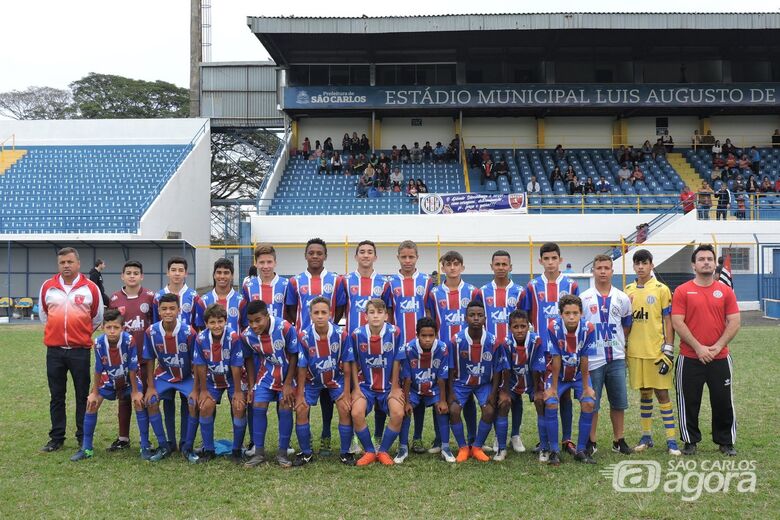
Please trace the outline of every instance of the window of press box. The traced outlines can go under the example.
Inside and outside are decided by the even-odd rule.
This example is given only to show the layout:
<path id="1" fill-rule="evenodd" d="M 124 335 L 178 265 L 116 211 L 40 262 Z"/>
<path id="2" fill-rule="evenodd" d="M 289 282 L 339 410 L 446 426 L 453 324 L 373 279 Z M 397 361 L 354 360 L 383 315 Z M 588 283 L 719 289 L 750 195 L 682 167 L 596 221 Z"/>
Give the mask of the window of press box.
<path id="1" fill-rule="evenodd" d="M 730 254 L 731 256 L 731 264 L 732 272 L 741 271 L 750 271 L 750 254 L 749 256 L 750 248 L 742 247 L 732 247 L 730 248 L 722 248 L 720 255 L 721 256 L 725 257 Z"/>
<path id="2" fill-rule="evenodd" d="M 304 64 L 300 65 L 291 65 L 287 75 L 289 86 L 328 85 L 338 86 L 359 85 L 368 85 L 370 80 L 369 65 L 365 64 L 359 65 L 337 64 L 325 65 L 315 65 Z"/>
<path id="3" fill-rule="evenodd" d="M 423 86 L 428 85 L 450 85 L 455 83 L 455 64 L 377 64 L 375 79 L 377 85 L 419 85 Z"/>

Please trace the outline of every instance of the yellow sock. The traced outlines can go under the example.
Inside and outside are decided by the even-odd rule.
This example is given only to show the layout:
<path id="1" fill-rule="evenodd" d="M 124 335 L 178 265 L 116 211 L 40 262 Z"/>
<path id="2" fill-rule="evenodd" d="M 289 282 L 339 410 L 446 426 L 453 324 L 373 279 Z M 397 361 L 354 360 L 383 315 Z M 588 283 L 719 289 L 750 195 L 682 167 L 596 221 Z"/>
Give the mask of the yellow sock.
<path id="1" fill-rule="evenodd" d="M 659 403 L 659 407 L 661 415 L 665 430 L 667 440 L 674 440 L 676 437 L 676 431 L 672 405 L 671 401 L 666 403 Z"/>
<path id="2" fill-rule="evenodd" d="M 642 435 L 650 436 L 652 431 L 652 421 L 653 399 L 653 390 L 640 390 L 640 425 L 642 429 Z M 670 407 L 672 405 L 668 403 Z"/>

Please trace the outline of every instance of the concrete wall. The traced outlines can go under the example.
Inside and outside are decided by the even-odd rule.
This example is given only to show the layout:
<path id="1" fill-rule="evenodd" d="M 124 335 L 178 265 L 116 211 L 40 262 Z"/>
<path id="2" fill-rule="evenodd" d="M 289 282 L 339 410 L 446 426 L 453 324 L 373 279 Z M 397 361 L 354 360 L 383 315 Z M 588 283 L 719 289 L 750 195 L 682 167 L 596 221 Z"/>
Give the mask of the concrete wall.
<path id="1" fill-rule="evenodd" d="M 436 147 L 436 142 L 440 141 L 446 147 L 454 137 L 455 131 L 454 121 L 452 117 L 421 117 L 417 118 L 411 117 L 395 118 L 385 117 L 381 122 L 381 143 L 376 144 L 383 149 L 390 149 L 394 144 L 400 148 L 402 144 L 406 144 L 411 150 L 414 142 L 419 142 L 421 148 L 429 140 L 432 146 Z M 412 119 L 418 119 L 423 124 L 420 126 L 412 126 Z"/>
<path id="2" fill-rule="evenodd" d="M 566 148 L 609 148 L 612 144 L 612 127 L 614 118 L 610 117 L 547 117 L 545 121 L 545 142 L 547 148 L 552 148 L 561 143 Z"/>
<path id="3" fill-rule="evenodd" d="M 627 131 L 628 144 L 638 147 L 642 146 L 645 140 L 649 140 L 651 144 L 655 143 L 657 138 L 656 133 L 656 117 L 635 117 L 626 119 L 628 132 Z M 695 130 L 699 129 L 700 122 L 698 116 L 668 116 L 669 132 L 677 146 L 690 146 L 691 138 Z"/>
<path id="4" fill-rule="evenodd" d="M 494 148 L 532 148 L 536 146 L 537 140 L 537 126 L 536 119 L 532 117 L 504 118 L 489 118 L 485 117 L 471 118 L 464 118 L 462 135 L 467 148 L 471 146 Z"/>
<path id="5" fill-rule="evenodd" d="M 742 117 L 738 116 L 715 116 L 711 118 L 710 125 L 713 135 L 723 143 L 727 137 L 737 146 L 748 146 L 755 145 L 759 147 L 771 147 L 771 137 L 775 129 L 780 128 L 780 115 L 775 115 Z"/>

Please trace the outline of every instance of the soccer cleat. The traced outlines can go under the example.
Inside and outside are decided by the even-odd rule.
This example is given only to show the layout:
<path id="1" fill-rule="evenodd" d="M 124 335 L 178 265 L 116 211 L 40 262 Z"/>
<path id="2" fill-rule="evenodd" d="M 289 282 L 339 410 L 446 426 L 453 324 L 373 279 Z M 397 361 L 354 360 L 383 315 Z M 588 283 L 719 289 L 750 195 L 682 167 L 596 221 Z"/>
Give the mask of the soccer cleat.
<path id="1" fill-rule="evenodd" d="M 252 457 L 255 453 L 255 447 L 253 443 L 250 443 L 246 449 L 244 453 L 247 457 Z"/>
<path id="2" fill-rule="evenodd" d="M 540 442 L 537 442 L 535 446 L 532 450 L 532 453 L 539 453 L 542 451 Z"/>
<path id="3" fill-rule="evenodd" d="M 386 452 L 379 452 L 377 455 L 377 460 L 382 464 L 386 466 L 390 466 L 394 465 L 394 461 L 392 457 Z"/>
<path id="4" fill-rule="evenodd" d="M 198 456 L 198 458 L 197 463 L 202 464 L 202 463 L 206 463 L 216 458 L 216 454 L 215 451 L 211 450 L 204 450 L 200 456 Z"/>
<path id="5" fill-rule="evenodd" d="M 245 467 L 254 467 L 266 462 L 266 460 L 264 448 L 255 448 L 254 453 L 244 464 Z"/>
<path id="6" fill-rule="evenodd" d="M 331 440 L 328 436 L 328 438 L 322 438 L 320 442 L 320 446 L 319 455 L 325 457 L 332 455 L 331 446 Z"/>
<path id="7" fill-rule="evenodd" d="M 63 447 L 63 442 L 53 440 L 49 440 L 46 445 L 45 445 L 39 450 L 42 452 L 53 452 L 58 450 Z"/>
<path id="8" fill-rule="evenodd" d="M 520 435 L 516 435 L 511 437 L 510 441 L 513 450 L 518 453 L 521 453 L 527 451 L 521 439 Z"/>
<path id="9" fill-rule="evenodd" d="M 360 467 L 369 465 L 373 463 L 377 460 L 377 454 L 374 452 L 366 452 L 356 463 L 355 465 Z"/>
<path id="10" fill-rule="evenodd" d="M 393 459 L 394 463 L 398 464 L 402 464 L 408 456 L 409 455 L 409 451 L 407 447 L 405 446 L 400 446 L 397 454 Z"/>
<path id="11" fill-rule="evenodd" d="M 651 436 L 647 435 L 643 435 L 640 440 L 638 445 L 634 447 L 634 452 L 641 452 L 645 451 L 650 448 L 655 447 Z"/>
<path id="12" fill-rule="evenodd" d="M 76 462 L 81 460 L 86 459 L 92 458 L 93 454 L 93 450 L 79 449 L 74 455 L 70 457 L 70 462 Z"/>
<path id="13" fill-rule="evenodd" d="M 198 455 L 195 451 L 189 450 L 185 450 L 187 451 L 182 451 L 182 454 L 185 459 L 189 462 L 193 464 L 195 464 L 199 462 L 200 457 L 199 453 Z M 201 453 L 202 455 L 202 450 Z"/>
<path id="14" fill-rule="evenodd" d="M 498 450 L 498 443 L 497 438 L 494 438 L 492 443 L 489 444 L 486 442 L 483 444 L 482 451 L 487 452 L 497 452 Z"/>
<path id="15" fill-rule="evenodd" d="M 456 462 L 460 463 L 464 462 L 469 459 L 471 449 L 467 446 L 463 447 L 459 448 L 458 453 L 456 458 Z"/>
<path id="16" fill-rule="evenodd" d="M 244 462 L 244 458 L 241 449 L 237 449 L 239 450 L 232 450 L 230 458 L 231 462 L 232 462 L 237 465 L 241 464 Z"/>
<path id="17" fill-rule="evenodd" d="M 165 446 L 160 446 L 155 452 L 149 459 L 150 462 L 158 462 L 163 459 L 167 457 L 171 454 L 169 447 Z"/>
<path id="18" fill-rule="evenodd" d="M 484 452 L 482 448 L 476 447 L 471 447 L 471 457 L 481 462 L 486 462 L 490 460 L 490 457 Z"/>
<path id="19" fill-rule="evenodd" d="M 500 450 L 494 455 L 493 460 L 496 461 L 502 461 L 506 459 L 507 453 L 507 449 L 502 449 L 504 450 Z"/>
<path id="20" fill-rule="evenodd" d="M 442 449 L 441 446 L 442 445 L 433 444 L 432 447 L 427 450 L 427 453 L 432 454 L 436 454 L 440 453 Z"/>
<path id="21" fill-rule="evenodd" d="M 354 466 L 356 463 L 355 459 L 354 454 L 350 453 L 342 453 L 344 454 L 340 454 L 339 459 L 342 464 L 349 466 Z"/>
<path id="22" fill-rule="evenodd" d="M 287 449 L 283 450 L 279 450 L 276 457 L 276 461 L 279 465 L 279 466 L 283 468 L 287 468 L 292 467 L 292 462 L 287 454 Z"/>
<path id="23" fill-rule="evenodd" d="M 617 441 L 613 441 L 612 450 L 613 452 L 620 453 L 626 455 L 630 455 L 635 451 L 627 445 L 624 438 L 621 438 Z"/>
<path id="24" fill-rule="evenodd" d="M 313 453 L 306 454 L 301 452 L 297 454 L 296 453 L 296 457 L 293 461 L 293 467 L 300 467 L 308 464 L 313 461 Z"/>
<path id="25" fill-rule="evenodd" d="M 447 462 L 452 463 L 456 462 L 456 458 L 451 451 L 449 447 L 446 447 L 441 449 L 441 455 L 443 459 Z"/>
<path id="26" fill-rule="evenodd" d="M 125 440 L 121 440 L 118 438 L 105 450 L 109 452 L 114 452 L 123 450 L 129 448 L 130 442 Z"/>
<path id="27" fill-rule="evenodd" d="M 542 450 L 540 451 L 539 452 L 539 462 L 544 463 L 550 462 L 549 461 L 549 460 L 551 452 L 547 450 Z"/>
<path id="28" fill-rule="evenodd" d="M 667 450 L 670 455 L 676 456 L 680 456 L 682 453 L 679 448 L 676 441 L 677 440 L 671 439 L 667 441 Z"/>
<path id="29" fill-rule="evenodd" d="M 731 444 L 724 444 L 719 447 L 720 452 L 728 456 L 736 456 L 737 454 L 735 447 Z"/>
<path id="30" fill-rule="evenodd" d="M 584 451 L 580 451 L 575 453 L 574 458 L 576 461 L 587 464 L 596 464 L 596 461 L 589 455 L 585 452 Z"/>
<path id="31" fill-rule="evenodd" d="M 549 452 L 548 461 L 547 459 L 547 464 L 553 466 L 559 466 L 561 463 L 560 457 L 558 452 Z"/>
<path id="32" fill-rule="evenodd" d="M 412 443 L 411 451 L 416 454 L 425 454 L 427 451 L 424 447 L 421 439 L 414 439 Z"/>
<path id="33" fill-rule="evenodd" d="M 357 437 L 358 436 L 353 436 L 352 442 L 350 446 L 349 453 L 355 455 L 359 455 L 363 453 L 363 450 L 361 445 Z"/>
<path id="34" fill-rule="evenodd" d="M 576 455 L 577 452 L 575 444 L 570 440 L 563 440 L 562 445 L 563 449 L 569 454 L 573 456 Z"/>
<path id="35" fill-rule="evenodd" d="M 686 442 L 683 449 L 681 450 L 681 454 L 686 456 L 695 455 L 697 451 L 697 444 L 695 443 L 688 443 Z"/>
<path id="36" fill-rule="evenodd" d="M 140 457 L 142 460 L 149 461 L 152 455 L 154 454 L 155 450 L 154 450 L 150 448 L 144 448 L 140 449 Z"/>
<path id="37" fill-rule="evenodd" d="M 595 441 L 591 441 L 589 438 L 586 444 L 585 451 L 588 455 L 592 456 L 598 451 L 597 444 Z M 613 444 L 613 451 L 614 449 L 614 442 Z"/>

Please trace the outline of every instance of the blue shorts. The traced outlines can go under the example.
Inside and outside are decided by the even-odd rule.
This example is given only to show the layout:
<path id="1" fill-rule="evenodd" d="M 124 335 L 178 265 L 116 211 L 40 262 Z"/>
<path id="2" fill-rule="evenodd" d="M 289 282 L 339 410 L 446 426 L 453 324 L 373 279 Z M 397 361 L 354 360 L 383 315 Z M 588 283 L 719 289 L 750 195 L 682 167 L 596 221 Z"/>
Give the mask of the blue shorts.
<path id="1" fill-rule="evenodd" d="M 485 406 L 492 389 L 492 383 L 487 383 L 477 386 L 468 386 L 455 382 L 453 386 L 456 401 L 463 407 L 471 395 L 475 396 L 480 407 Z"/>
<path id="2" fill-rule="evenodd" d="M 412 407 L 415 408 L 422 402 L 425 408 L 433 406 L 439 401 L 439 396 L 436 395 L 432 396 L 422 396 L 415 392 L 409 392 L 409 401 Z"/>
<path id="3" fill-rule="evenodd" d="M 375 392 L 361 385 L 360 390 L 365 397 L 367 402 L 366 407 L 366 416 L 370 413 L 375 406 L 386 414 L 389 415 L 388 399 L 391 391 L 383 392 Z"/>
<path id="4" fill-rule="evenodd" d="M 216 403 L 219 404 L 221 403 L 221 397 L 226 389 L 228 393 L 228 398 L 231 402 L 233 397 L 234 391 L 234 386 L 231 385 L 227 388 L 218 389 L 212 385 L 207 383 L 207 390 Z"/>
<path id="5" fill-rule="evenodd" d="M 582 382 L 581 377 L 576 380 L 568 382 L 558 382 L 558 398 L 570 389 L 573 389 L 575 399 L 580 400 L 581 395 L 583 391 L 583 386 Z M 551 386 L 552 378 L 551 374 L 547 379 L 545 383 L 545 388 L 549 389 L 552 385 Z"/>
<path id="6" fill-rule="evenodd" d="M 606 386 L 606 390 L 611 410 L 624 410 L 628 409 L 626 378 L 627 371 L 625 359 L 616 359 L 596 369 L 589 371 L 591 380 L 596 396 L 596 400 L 595 411 L 599 411 L 603 388 Z"/>
<path id="7" fill-rule="evenodd" d="M 110 400 L 123 399 L 128 399 L 131 397 L 132 387 L 128 384 L 118 395 L 113 381 L 110 381 L 98 389 L 98 393 L 105 399 Z M 141 392 L 143 387 L 141 379 L 136 375 L 136 386 Z"/>
<path id="8" fill-rule="evenodd" d="M 282 391 L 278 391 L 274 390 L 264 387 L 259 387 L 255 386 L 253 403 L 274 402 L 281 401 L 282 397 Z"/>
<path id="9" fill-rule="evenodd" d="M 158 394 L 161 399 L 175 399 L 175 393 L 178 392 L 187 399 L 192 392 L 194 387 L 194 379 L 191 377 L 179 382 L 169 382 L 157 377 L 154 382 Z"/>
<path id="10" fill-rule="evenodd" d="M 343 387 L 333 388 L 315 387 L 308 384 L 304 388 L 304 393 L 306 404 L 309 406 L 315 406 L 319 401 L 322 390 L 327 392 L 333 402 L 337 401 L 343 394 Z"/>

